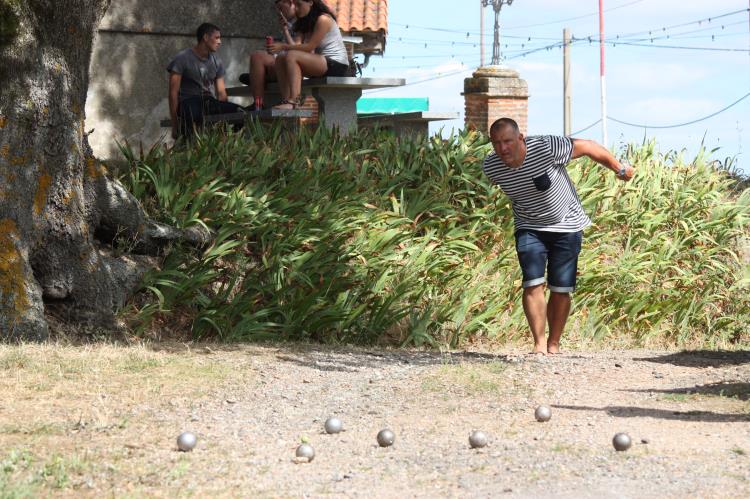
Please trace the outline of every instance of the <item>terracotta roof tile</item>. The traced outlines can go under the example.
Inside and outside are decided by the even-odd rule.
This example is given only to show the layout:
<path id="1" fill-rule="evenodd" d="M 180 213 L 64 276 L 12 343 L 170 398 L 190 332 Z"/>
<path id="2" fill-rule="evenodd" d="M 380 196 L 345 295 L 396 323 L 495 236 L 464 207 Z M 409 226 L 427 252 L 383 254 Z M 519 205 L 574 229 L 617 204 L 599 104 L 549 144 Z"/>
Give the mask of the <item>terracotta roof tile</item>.
<path id="1" fill-rule="evenodd" d="M 345 32 L 370 31 L 387 33 L 388 27 L 387 18 L 388 4 L 387 0 L 326 0 L 327 4 L 335 11 L 340 28 Z"/>

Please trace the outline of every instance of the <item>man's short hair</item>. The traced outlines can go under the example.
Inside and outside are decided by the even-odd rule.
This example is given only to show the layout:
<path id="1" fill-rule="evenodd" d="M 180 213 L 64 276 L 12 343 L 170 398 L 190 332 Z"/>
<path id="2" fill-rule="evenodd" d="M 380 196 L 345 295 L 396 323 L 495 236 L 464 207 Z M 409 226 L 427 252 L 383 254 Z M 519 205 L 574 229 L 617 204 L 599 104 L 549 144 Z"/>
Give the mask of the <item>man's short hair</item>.
<path id="1" fill-rule="evenodd" d="M 491 125 L 490 130 L 490 134 L 493 134 L 497 132 L 501 129 L 507 127 L 511 127 L 516 133 L 520 133 L 520 129 L 516 121 L 512 119 L 504 117 L 497 120 Z"/>
<path id="2" fill-rule="evenodd" d="M 203 23 L 197 28 L 196 33 L 196 37 L 199 44 L 203 39 L 204 35 L 211 35 L 215 32 L 220 31 L 219 27 L 213 24 L 209 23 Z"/>

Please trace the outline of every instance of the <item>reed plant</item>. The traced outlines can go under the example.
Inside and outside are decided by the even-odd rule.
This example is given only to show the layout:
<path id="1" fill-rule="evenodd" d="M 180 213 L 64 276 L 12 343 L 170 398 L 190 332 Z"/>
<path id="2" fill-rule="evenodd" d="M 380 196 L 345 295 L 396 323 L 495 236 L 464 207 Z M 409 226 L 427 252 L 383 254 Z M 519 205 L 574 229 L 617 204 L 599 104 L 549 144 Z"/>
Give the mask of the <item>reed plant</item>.
<path id="1" fill-rule="evenodd" d="M 157 149 L 144 153 L 122 148 L 130 166 L 122 180 L 156 219 L 181 227 L 203 224 L 215 233 L 213 244 L 200 250 L 176 245 L 165 253 L 162 268 L 146 277 L 143 296 L 124 314 L 141 331 L 184 328 L 195 337 L 216 337 L 230 341 L 268 339 L 306 339 L 325 342 L 379 343 L 453 347 L 483 338 L 509 342 L 527 334 L 520 298 L 520 273 L 515 254 L 510 201 L 482 175 L 481 162 L 491 149 L 485 136 L 470 130 L 450 139 L 397 137 L 386 131 L 364 131 L 344 137 L 323 128 L 291 131 L 249 123 L 241 133 L 213 133 L 199 136 L 191 146 L 180 150 Z M 582 341 L 624 336 L 635 344 L 658 340 L 678 344 L 725 345 L 747 341 L 750 307 L 747 250 L 750 191 L 732 192 L 732 179 L 703 153 L 689 163 L 677 154 L 657 154 L 653 142 L 620 151 L 639 171 L 634 181 L 624 185 L 591 161 L 577 160 L 568 167 L 594 225 L 586 231 L 571 326 Z"/>

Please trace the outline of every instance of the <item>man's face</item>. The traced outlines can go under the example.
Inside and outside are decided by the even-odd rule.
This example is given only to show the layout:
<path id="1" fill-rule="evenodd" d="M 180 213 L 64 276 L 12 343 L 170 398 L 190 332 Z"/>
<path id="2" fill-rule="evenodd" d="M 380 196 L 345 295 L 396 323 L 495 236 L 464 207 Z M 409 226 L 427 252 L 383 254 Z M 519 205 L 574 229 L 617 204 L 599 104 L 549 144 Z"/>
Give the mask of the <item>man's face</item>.
<path id="1" fill-rule="evenodd" d="M 295 17 L 296 9 L 293 0 L 280 0 L 275 3 L 278 9 L 287 20 L 289 20 Z"/>
<path id="2" fill-rule="evenodd" d="M 218 50 L 221 45 L 221 35 L 219 31 L 215 31 L 212 33 L 204 35 L 203 40 L 208 48 L 210 52 L 214 52 L 218 51 Z"/>
<path id="3" fill-rule="evenodd" d="M 491 134 L 491 141 L 495 152 L 506 165 L 516 167 L 521 165 L 525 156 L 525 144 L 523 134 L 517 132 L 510 126 L 505 126 Z"/>

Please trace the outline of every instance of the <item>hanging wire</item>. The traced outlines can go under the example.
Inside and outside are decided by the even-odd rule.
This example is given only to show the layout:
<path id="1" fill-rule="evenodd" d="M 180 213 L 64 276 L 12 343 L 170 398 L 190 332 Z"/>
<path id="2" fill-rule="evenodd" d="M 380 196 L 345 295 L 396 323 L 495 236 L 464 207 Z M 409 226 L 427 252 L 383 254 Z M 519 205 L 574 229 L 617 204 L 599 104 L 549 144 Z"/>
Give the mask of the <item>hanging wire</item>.
<path id="1" fill-rule="evenodd" d="M 578 20 L 594 16 L 599 16 L 599 11 L 575 17 L 542 23 L 518 26 L 514 26 L 504 27 L 503 30 L 516 29 L 520 29 L 534 27 L 544 26 L 563 23 L 575 20 Z M 621 5 L 613 7 L 609 9 L 605 9 L 604 12 L 609 12 L 631 6 L 640 3 L 645 0 L 637 0 Z"/>
<path id="2" fill-rule="evenodd" d="M 700 25 L 704 22 L 713 22 L 714 20 L 749 12 L 750 8 L 746 8 L 744 9 L 738 10 L 701 19 L 684 23 L 642 31 L 620 34 L 608 35 L 609 38 L 614 37 L 627 38 L 637 36 L 646 35 L 660 31 L 664 32 L 667 30 L 698 24 Z"/>
<path id="3" fill-rule="evenodd" d="M 569 135 L 577 135 L 586 131 L 601 123 L 602 119 L 598 119 L 598 120 L 586 127 L 582 129 L 572 133 Z"/>
<path id="4" fill-rule="evenodd" d="M 691 125 L 714 117 L 724 112 L 737 105 L 745 99 L 750 97 L 750 92 L 749 92 L 732 103 L 725 107 L 711 114 L 701 118 L 687 122 L 671 125 L 648 125 L 631 123 L 608 116 L 606 117 L 610 120 L 620 124 L 640 128 L 663 129 L 676 128 Z"/>
<path id="5" fill-rule="evenodd" d="M 692 34 L 702 32 L 717 30 L 723 30 L 727 27 L 738 25 L 743 24 L 741 25 L 747 24 L 745 20 L 721 25 L 716 25 L 705 28 L 702 28 L 673 34 L 657 35 L 653 32 L 648 35 L 641 38 L 625 38 L 629 41 L 642 41 L 666 39 L 673 39 L 682 38 L 682 35 Z M 615 40 L 619 39 L 616 35 Z"/>
<path id="6" fill-rule="evenodd" d="M 388 23 L 395 26 L 405 27 L 407 30 L 412 28 L 417 29 L 432 31 L 453 33 L 472 34 L 478 35 L 482 33 L 477 31 L 439 28 L 394 22 Z M 534 27 L 557 24 L 563 23 L 572 20 L 576 20 L 598 15 L 598 12 L 596 12 L 572 18 L 564 19 L 537 24 L 522 26 L 517 26 L 503 27 L 504 30 L 511 29 L 519 29 L 529 27 Z M 620 9 L 645 1 L 646 0 L 635 0 L 628 3 L 610 8 L 604 11 L 608 12 Z M 511 37 L 511 35 L 502 35 L 505 37 Z M 526 38 L 525 36 L 521 36 L 518 38 Z"/>
<path id="7" fill-rule="evenodd" d="M 637 43 L 621 41 L 614 42 L 610 41 L 605 41 L 606 44 L 616 47 L 620 45 L 654 48 L 672 49 L 689 50 L 706 51 L 729 52 L 741 52 L 745 53 L 750 52 L 750 49 L 729 48 L 711 47 L 674 46 L 670 45 L 663 45 L 648 43 Z M 600 40 L 594 40 L 597 42 Z"/>

